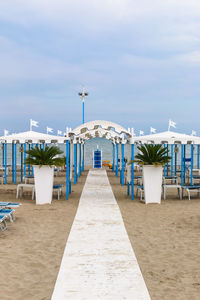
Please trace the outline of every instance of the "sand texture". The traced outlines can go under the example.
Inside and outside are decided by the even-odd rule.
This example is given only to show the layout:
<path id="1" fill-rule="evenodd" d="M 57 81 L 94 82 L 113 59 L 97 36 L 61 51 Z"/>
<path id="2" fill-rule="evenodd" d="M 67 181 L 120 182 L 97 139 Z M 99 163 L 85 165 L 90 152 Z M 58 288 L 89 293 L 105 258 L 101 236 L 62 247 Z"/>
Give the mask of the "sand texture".
<path id="1" fill-rule="evenodd" d="M 16 219 L 13 224 L 8 221 L 8 228 L 5 232 L 0 232 L 0 268 L 1 272 L 0 281 L 1 293 L 0 300 L 50 300 L 54 287 L 66 243 L 71 227 L 78 205 L 84 183 L 88 172 L 84 172 L 76 186 L 72 185 L 72 193 L 69 200 L 66 200 L 64 195 L 58 202 L 56 193 L 52 205 L 35 206 L 35 201 L 32 201 L 30 192 L 25 193 L 22 199 L 16 200 L 16 186 L 10 184 L 6 186 L 0 184 L 0 201 L 6 201 L 21 202 L 23 205 L 15 211 Z M 56 183 L 65 183 L 65 175 L 63 172 L 63 176 L 59 176 L 54 179 Z"/>
<path id="2" fill-rule="evenodd" d="M 146 205 L 140 202 L 138 198 L 133 201 L 126 196 L 126 186 L 123 187 L 119 185 L 119 178 L 116 178 L 112 172 L 108 172 L 110 182 L 115 196 L 121 211 L 125 226 L 136 255 L 152 300 L 200 300 L 200 204 L 200 198 L 196 198 L 193 194 L 191 202 L 186 198 L 180 201 L 174 192 L 168 194 L 167 200 L 162 200 L 161 205 L 155 204 L 150 204 Z"/>

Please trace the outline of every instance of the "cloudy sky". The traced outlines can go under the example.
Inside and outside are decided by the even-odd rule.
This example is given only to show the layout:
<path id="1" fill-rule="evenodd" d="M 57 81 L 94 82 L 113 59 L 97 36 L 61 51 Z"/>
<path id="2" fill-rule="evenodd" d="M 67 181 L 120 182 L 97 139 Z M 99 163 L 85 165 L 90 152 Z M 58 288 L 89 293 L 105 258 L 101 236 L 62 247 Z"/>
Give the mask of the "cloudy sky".
<path id="1" fill-rule="evenodd" d="M 169 118 L 177 123 L 177 131 L 190 133 L 193 128 L 200 136 L 200 4 L 199 0 L 94 0 L 0 0 L 0 135 L 5 128 L 11 131 L 28 130 L 30 118 L 40 122 L 38 130 L 45 131 L 46 125 L 54 128 L 55 132 L 68 126 L 73 128 L 81 123 L 81 102 L 78 96 L 79 89 L 84 85 L 89 93 L 86 103 L 85 121 L 104 119 L 119 123 L 126 127 L 134 127 L 137 134 L 140 129 L 149 134 L 150 125 L 159 131 L 167 129 Z"/>

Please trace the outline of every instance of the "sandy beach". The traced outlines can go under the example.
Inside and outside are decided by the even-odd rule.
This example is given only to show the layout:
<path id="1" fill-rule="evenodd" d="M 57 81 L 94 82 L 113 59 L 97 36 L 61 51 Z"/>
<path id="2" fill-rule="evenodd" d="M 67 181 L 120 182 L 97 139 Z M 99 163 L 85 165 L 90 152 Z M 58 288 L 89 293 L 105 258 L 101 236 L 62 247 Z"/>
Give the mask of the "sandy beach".
<path id="1" fill-rule="evenodd" d="M 119 178 L 116 178 L 112 172 L 108 170 L 109 179 L 114 193 L 122 214 L 126 229 L 133 247 L 152 300 L 158 300 L 162 299 L 169 300 L 173 299 L 180 300 L 198 300 L 200 293 L 200 272 L 199 268 L 200 262 L 200 244 L 199 240 L 200 220 L 200 199 L 193 198 L 189 202 L 187 197 L 180 201 L 176 194 L 169 194 L 166 200 L 162 200 L 162 205 L 152 204 L 146 205 L 140 202 L 137 197 L 133 202 L 126 195 L 126 186 L 122 187 L 119 183 Z"/>
<path id="2" fill-rule="evenodd" d="M 1 184 L 0 188 L 0 201 L 6 201 L 19 202 L 23 204 L 15 212 L 16 219 L 13 224 L 8 221 L 8 228 L 5 232 L 0 232 L 0 256 L 1 274 L 0 278 L 1 294 L 1 300 L 50 300 L 59 269 L 64 249 L 78 205 L 84 183 L 88 172 L 84 172 L 79 180 L 79 182 L 75 187 L 72 183 L 72 193 L 68 201 L 63 195 L 59 201 L 55 193 L 52 205 L 35 206 L 35 201 L 32 201 L 30 192 L 25 193 L 22 199 L 16 200 L 16 186 L 10 184 L 6 186 Z M 65 182 L 64 172 L 63 176 L 55 177 L 55 182 Z"/>
<path id="3" fill-rule="evenodd" d="M 193 197 L 191 201 L 178 199 L 177 195 L 170 193 L 167 200 L 163 200 L 161 205 L 152 204 L 147 206 L 136 199 L 132 201 L 126 195 L 126 186 L 120 186 L 119 181 L 112 172 L 108 171 L 109 180 L 121 211 L 124 222 L 152 300 L 186 299 L 198 300 L 200 292 L 200 273 L 199 269 L 200 259 L 200 245 L 199 241 L 200 219 L 200 200 Z M 8 229 L 0 235 L 0 255 L 1 272 L 0 285 L 3 291 L 2 300 L 22 299 L 35 300 L 50 300 L 59 269 L 64 249 L 76 212 L 84 183 L 87 175 L 86 170 L 75 187 L 72 183 L 72 194 L 67 202 L 63 196 L 58 201 L 55 193 L 52 205 L 36 206 L 35 202 L 31 200 L 31 192 L 26 192 L 20 201 L 23 205 L 15 211 L 16 220 L 13 225 L 8 221 Z M 0 201 L 11 201 L 16 202 L 16 185 L 0 185 Z M 55 182 L 64 183 L 65 178 L 63 174 L 55 178 Z"/>

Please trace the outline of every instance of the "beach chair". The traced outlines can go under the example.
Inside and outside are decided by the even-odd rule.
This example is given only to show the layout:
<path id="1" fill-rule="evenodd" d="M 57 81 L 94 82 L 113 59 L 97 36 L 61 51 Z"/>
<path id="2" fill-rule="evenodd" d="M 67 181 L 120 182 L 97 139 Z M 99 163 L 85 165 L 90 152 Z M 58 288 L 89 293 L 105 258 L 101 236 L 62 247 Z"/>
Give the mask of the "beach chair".
<path id="1" fill-rule="evenodd" d="M 142 185 L 135 185 L 136 191 L 136 195 L 137 197 L 139 191 L 140 193 L 140 201 L 145 202 L 143 198 L 144 194 L 144 186 Z"/>
<path id="2" fill-rule="evenodd" d="M 1 208 L 0 211 L 0 216 L 6 216 L 11 220 L 9 221 L 13 223 L 15 219 L 14 213 L 14 209 L 9 209 L 5 208 L 7 209 Z"/>
<path id="3" fill-rule="evenodd" d="M 168 183 L 169 182 L 172 184 L 174 181 L 174 184 L 178 184 L 178 177 L 176 176 L 163 176 L 163 183 L 164 185 Z"/>
<path id="4" fill-rule="evenodd" d="M 24 176 L 25 180 L 25 184 L 28 184 L 30 179 L 34 179 L 34 176 L 32 175 L 26 175 Z"/>
<path id="5" fill-rule="evenodd" d="M 167 189 L 175 189 L 173 188 L 177 189 L 180 199 L 182 199 L 182 186 L 177 184 L 163 184 L 163 196 L 165 201 L 166 197 Z"/>
<path id="6" fill-rule="evenodd" d="M 18 203 L 4 202 L 0 202 L 0 208 L 18 208 L 21 204 L 22 203 Z"/>
<path id="7" fill-rule="evenodd" d="M 0 227 L 1 231 L 3 231 L 7 229 L 6 219 L 7 217 L 8 216 L 0 215 Z"/>
<path id="8" fill-rule="evenodd" d="M 191 200 L 191 193 L 196 192 L 197 192 L 200 197 L 200 185 L 189 185 L 187 186 L 182 186 L 183 191 L 182 196 L 184 193 L 184 191 L 186 191 L 188 195 L 188 200 Z"/>
<path id="9" fill-rule="evenodd" d="M 22 198 L 23 190 L 24 188 L 28 188 L 32 190 L 32 200 L 34 199 L 35 189 L 35 185 L 33 184 L 18 184 L 17 186 L 17 190 L 16 197 L 17 199 L 20 195 Z"/>
<path id="10" fill-rule="evenodd" d="M 5 176 L 1 174 L 0 175 L 1 184 L 3 184 L 3 181 Z"/>
<path id="11" fill-rule="evenodd" d="M 58 195 L 58 201 L 60 198 L 61 193 L 62 195 L 62 188 L 65 186 L 62 184 L 54 184 L 53 187 L 53 191 L 57 191 Z"/>

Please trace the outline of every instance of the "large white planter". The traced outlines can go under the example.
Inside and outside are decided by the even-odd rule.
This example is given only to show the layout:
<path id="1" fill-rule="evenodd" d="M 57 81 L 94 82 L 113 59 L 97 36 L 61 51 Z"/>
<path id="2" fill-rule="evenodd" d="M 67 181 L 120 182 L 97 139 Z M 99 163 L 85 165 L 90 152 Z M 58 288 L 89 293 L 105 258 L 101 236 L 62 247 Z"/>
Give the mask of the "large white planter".
<path id="1" fill-rule="evenodd" d="M 152 165 L 144 165 L 143 168 L 143 174 L 144 194 L 145 202 L 146 204 L 151 203 L 161 203 L 162 183 L 162 166 L 158 166 L 156 167 Z"/>
<path id="2" fill-rule="evenodd" d="M 52 200 L 53 182 L 54 167 L 44 166 L 40 167 L 36 165 L 35 167 L 34 165 L 34 176 L 35 184 L 36 200 L 36 204 L 50 204 Z"/>

